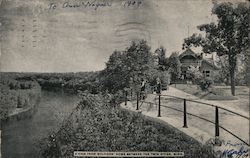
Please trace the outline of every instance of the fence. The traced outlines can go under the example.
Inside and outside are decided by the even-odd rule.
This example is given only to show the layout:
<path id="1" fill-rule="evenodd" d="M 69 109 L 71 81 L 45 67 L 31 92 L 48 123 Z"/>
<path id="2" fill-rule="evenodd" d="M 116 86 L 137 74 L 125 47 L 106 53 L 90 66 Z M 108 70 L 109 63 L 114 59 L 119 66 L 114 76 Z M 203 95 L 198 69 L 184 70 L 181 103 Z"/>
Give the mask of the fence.
<path id="1" fill-rule="evenodd" d="M 215 105 L 207 103 L 189 99 L 178 97 L 169 95 L 153 94 L 157 96 L 158 98 L 158 103 L 147 102 L 145 101 L 140 101 L 140 95 L 137 91 L 136 96 L 136 110 L 139 110 L 143 103 L 150 104 L 158 104 L 158 112 L 157 117 L 161 117 L 161 107 L 168 108 L 183 113 L 183 128 L 188 128 L 187 117 L 187 115 L 189 115 L 200 119 L 211 123 L 215 125 L 215 138 L 219 138 L 220 134 L 220 128 L 227 132 L 242 142 L 248 146 L 250 146 L 249 143 L 244 140 L 237 135 L 233 133 L 233 132 L 222 126 L 220 124 L 219 110 L 224 110 L 228 112 L 236 115 L 248 120 L 249 122 L 249 117 L 247 117 L 243 115 L 233 111 L 227 109 L 222 107 L 219 107 Z M 209 106 L 215 108 L 215 120 L 214 122 L 210 120 L 200 116 L 190 113 L 187 112 L 187 102 L 192 102 L 200 104 L 198 105 Z M 162 101 L 161 102 L 163 96 L 178 99 L 183 101 L 183 110 L 182 110 L 165 105 L 161 105 Z M 127 92 L 125 92 L 125 105 L 127 105 Z M 138 104 L 141 102 L 141 105 Z"/>

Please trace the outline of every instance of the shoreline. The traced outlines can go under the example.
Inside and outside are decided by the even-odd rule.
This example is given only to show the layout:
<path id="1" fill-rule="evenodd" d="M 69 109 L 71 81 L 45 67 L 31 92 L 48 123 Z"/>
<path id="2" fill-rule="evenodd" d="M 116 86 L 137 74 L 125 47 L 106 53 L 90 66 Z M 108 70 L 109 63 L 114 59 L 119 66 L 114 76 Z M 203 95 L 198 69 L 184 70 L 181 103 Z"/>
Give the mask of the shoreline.
<path id="1" fill-rule="evenodd" d="M 7 122 L 16 121 L 21 121 L 19 120 L 25 119 L 31 117 L 32 117 L 32 116 L 36 110 L 36 107 L 40 102 L 41 97 L 40 96 L 35 99 L 35 103 L 31 106 L 30 106 L 23 108 L 17 108 L 11 113 L 9 115 L 6 120 L 2 120 L 3 124 Z"/>
<path id="2" fill-rule="evenodd" d="M 36 95 L 32 97 L 28 97 L 30 98 L 29 101 L 30 99 L 30 104 L 25 107 L 20 108 L 16 108 L 8 114 L 7 118 L 3 119 L 0 119 L 0 130 L 2 130 L 2 126 L 3 127 L 5 123 L 13 121 L 19 121 L 19 120 L 27 118 L 32 117 L 32 116 L 36 110 L 36 106 L 40 103 L 41 97 L 41 89 L 39 86 L 38 93 L 34 94 Z"/>

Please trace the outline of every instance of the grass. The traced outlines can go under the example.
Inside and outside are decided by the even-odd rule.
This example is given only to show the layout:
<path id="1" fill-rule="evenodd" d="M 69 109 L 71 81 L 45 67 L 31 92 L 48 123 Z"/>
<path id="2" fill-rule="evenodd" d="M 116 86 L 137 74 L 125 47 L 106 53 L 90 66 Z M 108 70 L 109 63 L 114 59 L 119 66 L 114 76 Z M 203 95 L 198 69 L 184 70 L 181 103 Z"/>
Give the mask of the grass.
<path id="1" fill-rule="evenodd" d="M 171 85 L 174 87 L 185 92 L 196 96 L 201 92 L 202 92 L 200 88 L 196 85 L 190 84 L 173 84 L 175 85 Z"/>
<path id="2" fill-rule="evenodd" d="M 202 99 L 211 100 L 237 100 L 238 98 L 236 97 L 231 95 L 230 91 L 231 90 L 222 86 L 215 86 L 210 88 L 209 91 L 203 91 L 196 85 L 180 84 L 176 84 L 176 88 L 185 92 L 193 95 L 198 97 Z M 241 90 L 239 89 L 238 89 L 236 90 Z"/>

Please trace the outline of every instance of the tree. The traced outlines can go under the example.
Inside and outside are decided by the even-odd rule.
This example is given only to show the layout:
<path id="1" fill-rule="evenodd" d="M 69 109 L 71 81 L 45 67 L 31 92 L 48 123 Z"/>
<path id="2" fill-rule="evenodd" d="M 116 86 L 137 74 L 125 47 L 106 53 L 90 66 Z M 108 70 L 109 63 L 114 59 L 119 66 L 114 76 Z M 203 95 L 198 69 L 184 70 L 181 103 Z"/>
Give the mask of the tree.
<path id="1" fill-rule="evenodd" d="M 237 54 L 244 54 L 246 55 L 249 48 L 249 42 L 250 42 L 248 34 L 250 30 L 249 20 L 250 16 L 249 7 L 246 3 L 239 3 L 236 5 L 228 2 L 226 3 L 221 3 L 219 4 L 215 3 L 213 8 L 212 13 L 216 15 L 218 19 L 216 25 L 215 23 L 205 24 L 198 26 L 198 29 L 205 32 L 205 36 L 194 34 L 184 40 L 183 48 L 184 47 L 196 46 L 194 47 L 202 46 L 204 53 L 209 53 L 216 52 L 219 56 L 228 55 L 228 60 L 231 85 L 231 91 L 232 95 L 235 95 L 235 73 L 237 58 Z"/>
<path id="2" fill-rule="evenodd" d="M 245 62 L 247 63 L 246 66 L 247 64 L 246 69 L 246 74 L 245 77 L 246 83 L 250 88 L 250 59 L 249 61 L 250 55 L 250 50 L 248 50 L 248 60 Z M 249 31 L 249 35 L 250 37 L 250 33 Z"/>
<path id="3" fill-rule="evenodd" d="M 103 81 L 104 89 L 108 89 L 109 91 L 113 93 L 123 89 L 129 86 L 129 82 L 132 78 L 134 83 L 139 84 L 140 84 L 141 78 L 148 80 L 151 78 L 149 74 L 151 74 L 148 72 L 154 72 L 150 69 L 154 69 L 153 60 L 153 55 L 150 51 L 150 48 L 145 40 L 141 40 L 139 41 L 134 41 L 132 42 L 130 47 L 127 48 L 127 50 L 121 52 L 119 51 L 115 51 L 110 57 L 108 62 L 107 62 L 105 70 L 101 74 L 101 76 L 105 76 L 104 77 Z"/>
<path id="4" fill-rule="evenodd" d="M 155 51 L 155 54 L 157 54 L 158 60 L 159 71 L 160 70 L 165 71 L 167 68 L 167 62 L 166 53 L 166 49 L 162 46 L 161 45 L 159 49 L 158 47 Z"/>
<path id="5" fill-rule="evenodd" d="M 220 56 L 218 61 L 217 64 L 220 68 L 218 75 L 215 76 L 215 82 L 220 83 L 226 83 L 224 84 L 229 85 L 230 83 L 230 76 L 229 69 L 228 56 L 226 55 L 222 56 Z"/>
<path id="6" fill-rule="evenodd" d="M 171 80 L 175 80 L 174 81 L 178 79 L 179 77 L 180 79 L 181 73 L 181 63 L 179 59 L 178 53 L 177 52 L 173 52 L 170 56 L 168 60 L 169 71 L 171 74 Z"/>
<path id="7" fill-rule="evenodd" d="M 247 81 L 247 64 L 248 58 L 243 54 L 238 54 L 237 57 L 237 67 L 235 71 L 235 85 L 246 85 Z M 230 85 L 230 73 L 229 69 L 228 56 L 226 55 L 222 56 L 220 56 L 219 59 L 216 64 L 220 67 L 219 73 L 215 76 L 215 80 L 214 81 L 218 83 L 225 83 L 226 85 Z"/>
<path id="8" fill-rule="evenodd" d="M 124 58 L 125 58 L 123 53 L 119 51 L 114 51 L 112 55 L 109 58 L 108 62 L 106 63 L 106 67 L 100 75 L 104 77 L 103 81 L 102 82 L 104 85 L 104 89 L 108 89 L 110 92 L 115 91 L 117 91 L 117 89 L 123 89 L 120 87 L 124 87 L 126 83 L 126 77 L 124 76 L 125 68 L 126 68 L 123 63 Z"/>

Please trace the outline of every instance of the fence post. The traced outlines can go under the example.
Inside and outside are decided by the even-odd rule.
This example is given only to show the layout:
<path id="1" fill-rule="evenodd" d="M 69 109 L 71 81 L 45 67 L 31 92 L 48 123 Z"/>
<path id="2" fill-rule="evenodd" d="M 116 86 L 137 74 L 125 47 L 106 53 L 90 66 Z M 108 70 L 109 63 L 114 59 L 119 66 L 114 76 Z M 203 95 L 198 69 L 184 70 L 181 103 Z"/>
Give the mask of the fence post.
<path id="1" fill-rule="evenodd" d="M 2 137 L 1 130 L 0 128 L 0 157 L 2 157 L 2 156 L 1 153 L 2 155 L 1 149 L 2 151 L 1 142 L 2 144 L 1 139 Z M 1 121 L 0 120 L 0 122 L 1 122 Z"/>
<path id="2" fill-rule="evenodd" d="M 159 94 L 159 98 L 158 102 L 159 100 L 158 107 L 158 117 L 161 117 L 161 94 Z"/>
<path id="3" fill-rule="evenodd" d="M 125 94 L 125 105 L 127 105 L 127 93 L 128 93 L 126 89 Z"/>
<path id="4" fill-rule="evenodd" d="M 188 128 L 187 123 L 187 116 L 186 113 L 187 115 L 186 104 L 186 99 L 184 99 L 184 123 L 183 128 Z"/>
<path id="5" fill-rule="evenodd" d="M 130 94 L 131 98 L 130 96 L 132 102 L 133 98 L 133 93 L 132 88 Z"/>
<path id="6" fill-rule="evenodd" d="M 218 137 L 219 137 L 219 115 L 218 108 L 216 105 L 215 110 L 215 136 Z"/>
<path id="7" fill-rule="evenodd" d="M 215 145 L 216 145 L 220 146 L 221 144 L 221 142 L 219 138 L 219 110 L 217 106 L 215 108 Z"/>
<path id="8" fill-rule="evenodd" d="M 136 93 L 137 99 L 136 110 L 139 110 L 139 92 Z"/>

